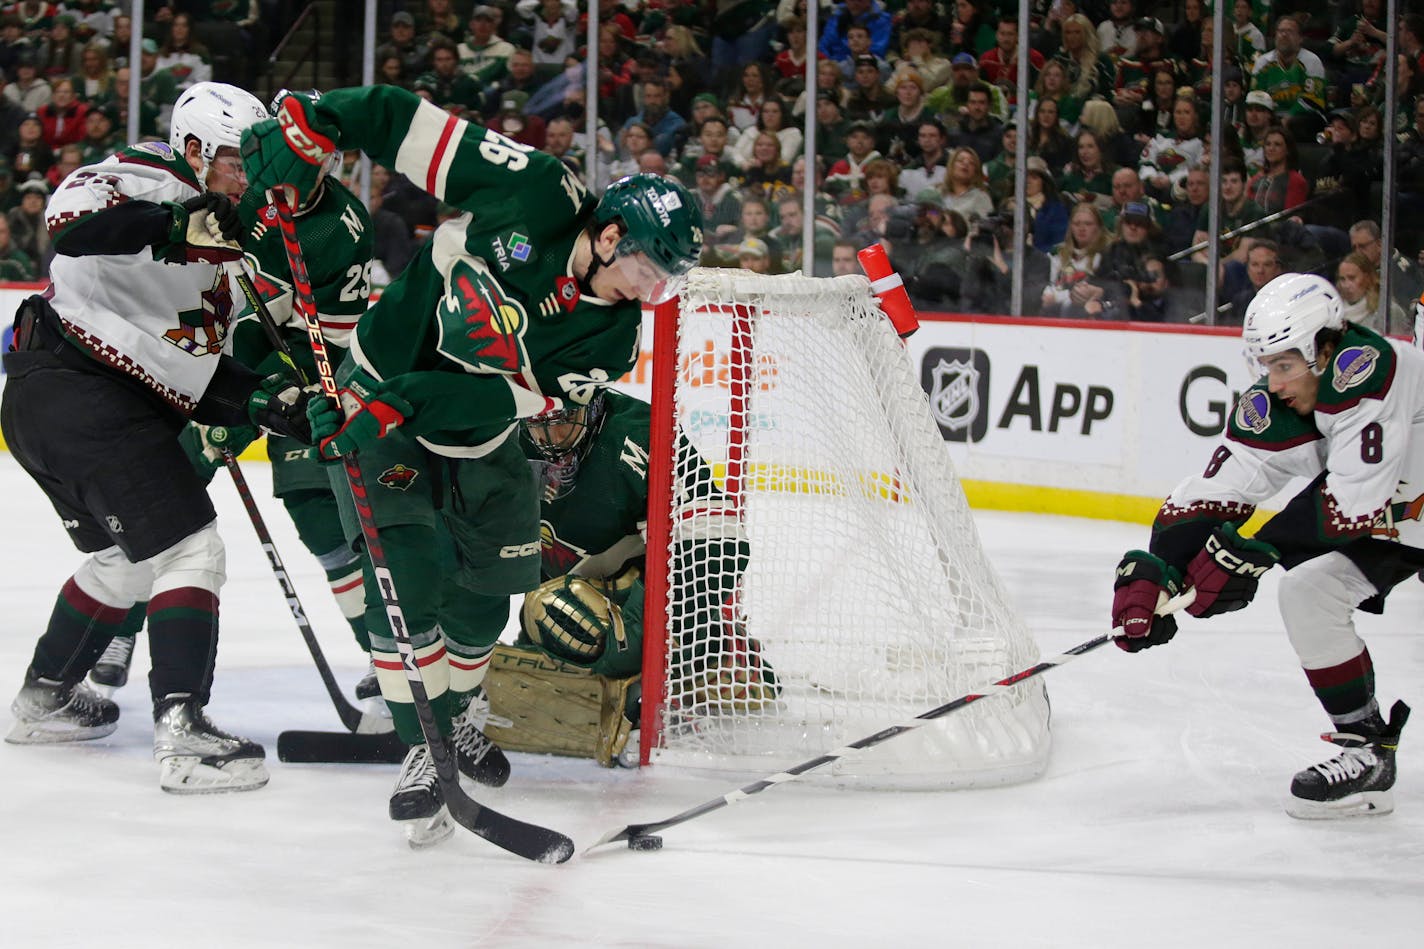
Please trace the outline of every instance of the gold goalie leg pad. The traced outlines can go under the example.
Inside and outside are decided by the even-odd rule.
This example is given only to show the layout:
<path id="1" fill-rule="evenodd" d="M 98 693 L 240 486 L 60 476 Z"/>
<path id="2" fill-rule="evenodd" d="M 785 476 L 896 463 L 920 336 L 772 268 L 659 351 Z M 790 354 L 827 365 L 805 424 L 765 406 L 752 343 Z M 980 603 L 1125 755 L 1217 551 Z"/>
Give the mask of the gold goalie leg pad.
<path id="1" fill-rule="evenodd" d="M 504 750 L 595 758 L 602 766 L 611 767 L 626 744 L 634 725 L 625 715 L 629 691 L 638 684 L 640 678 L 610 679 L 553 659 L 537 649 L 497 644 L 483 685 L 490 700 L 492 718 L 483 731 Z M 496 727 L 495 720 L 501 718 L 511 721 L 510 727 Z"/>

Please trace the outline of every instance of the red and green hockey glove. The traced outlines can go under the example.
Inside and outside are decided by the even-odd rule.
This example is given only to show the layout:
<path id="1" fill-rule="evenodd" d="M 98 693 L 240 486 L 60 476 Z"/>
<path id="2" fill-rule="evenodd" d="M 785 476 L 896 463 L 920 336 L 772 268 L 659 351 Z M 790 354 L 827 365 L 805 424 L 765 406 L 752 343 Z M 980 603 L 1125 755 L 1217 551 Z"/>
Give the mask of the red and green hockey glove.
<path id="1" fill-rule="evenodd" d="M 410 403 L 364 373 L 357 372 L 340 391 L 341 405 L 345 407 L 344 413 L 326 397 L 312 399 L 307 408 L 307 415 L 312 427 L 313 439 L 319 447 L 319 456 L 326 460 L 335 460 L 360 449 L 387 435 L 405 421 L 414 412 Z"/>
<path id="2" fill-rule="evenodd" d="M 284 188 L 288 204 L 293 208 L 301 206 L 316 188 L 323 170 L 337 147 L 338 129 L 318 116 L 311 98 L 289 92 L 276 103 L 276 118 L 258 122 L 243 132 L 240 150 L 249 185 L 263 193 Z"/>

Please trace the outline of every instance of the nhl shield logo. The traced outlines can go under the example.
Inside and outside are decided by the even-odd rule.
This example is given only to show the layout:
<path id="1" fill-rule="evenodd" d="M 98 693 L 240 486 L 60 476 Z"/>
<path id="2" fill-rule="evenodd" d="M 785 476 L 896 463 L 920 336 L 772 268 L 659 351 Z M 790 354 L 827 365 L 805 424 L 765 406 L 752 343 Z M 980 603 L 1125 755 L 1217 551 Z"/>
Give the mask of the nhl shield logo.
<path id="1" fill-rule="evenodd" d="M 921 363 L 921 385 L 928 395 L 929 407 L 944 440 L 954 442 L 979 442 L 987 435 L 990 370 L 989 355 L 982 350 L 971 348 L 932 348 L 926 352 Z"/>
<path id="2" fill-rule="evenodd" d="M 948 361 L 941 358 L 931 371 L 932 387 L 929 397 L 932 413 L 940 425 L 953 431 L 962 431 L 970 425 L 979 411 L 979 400 L 977 388 L 979 373 L 972 364 L 960 360 Z"/>

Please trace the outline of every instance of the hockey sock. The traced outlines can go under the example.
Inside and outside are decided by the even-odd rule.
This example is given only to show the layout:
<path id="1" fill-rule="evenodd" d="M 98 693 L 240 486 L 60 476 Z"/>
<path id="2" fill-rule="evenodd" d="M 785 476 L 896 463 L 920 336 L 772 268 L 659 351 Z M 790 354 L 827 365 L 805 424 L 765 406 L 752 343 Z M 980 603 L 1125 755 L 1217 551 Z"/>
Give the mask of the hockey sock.
<path id="1" fill-rule="evenodd" d="M 1337 725 L 1347 725 L 1366 718 L 1376 709 L 1373 666 L 1367 649 L 1363 649 L 1356 657 L 1331 667 L 1304 670 L 1309 682 L 1325 711 Z"/>
<path id="2" fill-rule="evenodd" d="M 174 693 L 192 694 L 201 706 L 206 705 L 209 697 L 217 644 L 219 601 L 216 593 L 197 587 L 180 587 L 153 594 L 147 613 L 151 655 L 150 688 L 155 701 Z"/>
<path id="3" fill-rule="evenodd" d="M 45 632 L 36 644 L 31 667 L 36 676 L 59 681 L 70 687 L 85 676 L 112 639 L 125 628 L 125 621 L 130 611 L 129 607 L 106 605 L 81 590 L 72 577 L 63 584 Z"/>
<path id="4" fill-rule="evenodd" d="M 401 740 L 411 745 L 425 740 L 415 708 L 410 685 L 395 640 L 374 633 L 371 638 L 371 656 L 383 696 L 390 711 L 395 729 Z M 451 667 L 444 639 L 438 626 L 410 636 L 414 651 L 414 658 L 441 734 L 448 735 L 451 730 L 451 720 L 457 712 L 450 689 Z"/>
<path id="5" fill-rule="evenodd" d="M 353 558 L 351 562 L 326 569 L 326 575 L 329 586 L 341 612 L 349 624 L 358 643 L 364 652 L 370 652 L 370 641 L 365 616 L 364 578 L 360 560 Z"/>

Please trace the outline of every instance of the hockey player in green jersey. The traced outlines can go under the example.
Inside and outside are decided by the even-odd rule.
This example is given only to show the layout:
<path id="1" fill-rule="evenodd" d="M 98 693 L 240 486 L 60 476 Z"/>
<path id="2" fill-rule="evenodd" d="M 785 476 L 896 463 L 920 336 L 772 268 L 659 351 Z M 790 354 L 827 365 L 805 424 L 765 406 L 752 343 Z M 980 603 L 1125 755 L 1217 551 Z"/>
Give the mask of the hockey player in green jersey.
<path id="1" fill-rule="evenodd" d="M 1352 621 L 1356 609 L 1380 613 L 1389 590 L 1424 566 L 1424 352 L 1343 320 L 1339 295 L 1329 282 L 1314 275 L 1284 274 L 1263 287 L 1246 312 L 1243 334 L 1248 362 L 1259 381 L 1240 397 L 1225 435 L 1201 474 L 1183 481 L 1162 506 L 1153 527 L 1150 551 L 1129 551 L 1118 566 L 1111 618 L 1126 634 L 1117 641 L 1128 652 L 1167 642 L 1176 632 L 1175 618 L 1154 615 L 1160 601 L 1184 585 L 1197 591 L 1186 611 L 1202 618 L 1244 608 L 1255 595 L 1260 578 L 1279 562 L 1289 571 L 1280 583 L 1279 602 L 1284 627 L 1313 691 L 1337 730 L 1323 737 L 1343 748 L 1340 754 L 1295 775 L 1286 804 L 1287 813 L 1303 819 L 1390 813 L 1397 743 L 1410 708 L 1396 701 L 1386 722 L 1376 698 L 1372 660 Z M 1311 481 L 1250 539 L 1237 532 L 1258 506 L 1301 476 Z"/>
<path id="2" fill-rule="evenodd" d="M 586 406 L 567 407 L 524 420 L 523 445 L 541 485 L 540 539 L 543 583 L 524 597 L 519 646 L 498 648 L 488 684 L 495 715 L 513 721 L 507 730 L 491 727 L 491 737 L 516 750 L 593 755 L 607 765 L 619 754 L 636 720 L 636 683 L 642 664 L 644 567 L 650 427 L 648 404 L 612 390 L 596 394 Z M 689 691 L 726 712 L 754 709 L 775 696 L 776 677 L 736 616 L 736 597 L 749 552 L 737 518 L 690 443 L 679 445 L 679 497 L 698 509 L 695 551 L 678 562 L 695 563 L 697 575 L 676 583 L 702 592 L 689 617 L 669 617 L 694 629 L 717 631 L 674 660 L 683 667 L 677 675 L 700 684 Z M 541 650 L 553 663 L 530 662 L 526 650 Z M 588 716 L 590 704 L 602 714 Z"/>
<path id="3" fill-rule="evenodd" d="M 518 419 L 589 400 L 597 389 L 631 369 L 638 352 L 642 302 L 670 298 L 702 252 L 702 226 L 698 205 L 681 185 L 652 175 L 633 176 L 611 185 L 597 203 L 559 160 L 450 114 L 395 86 L 336 90 L 315 102 L 297 95 L 282 99 L 276 120 L 261 123 L 244 138 L 244 162 L 254 188 L 282 190 L 299 201 L 314 186 L 320 164 L 338 148 L 358 148 L 466 213 L 448 221 L 360 321 L 352 338 L 351 356 L 338 374 L 343 412 L 326 402 L 313 418 L 324 458 L 357 453 L 415 654 L 442 733 L 452 737 L 459 762 L 473 721 L 464 713 L 507 617 L 509 595 L 530 591 L 540 581 L 537 490 L 514 433 Z M 368 571 L 367 621 L 378 678 L 401 738 L 413 744 L 390 802 L 390 816 L 423 834 L 440 831 L 443 803 L 393 636 Z M 346 534 L 356 542 L 354 518 Z"/>

